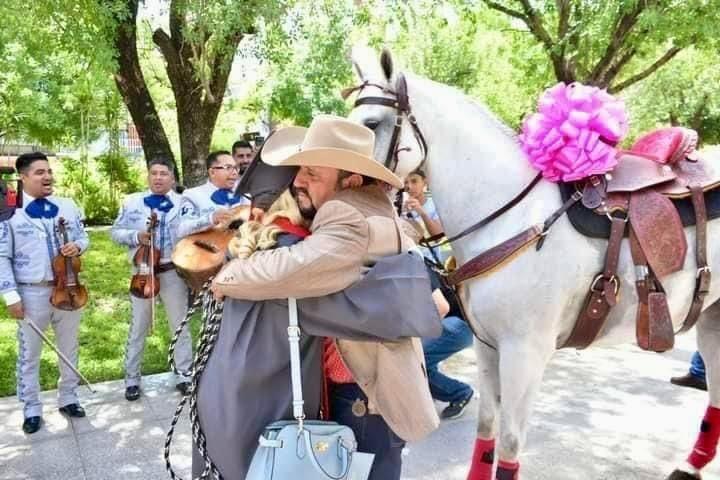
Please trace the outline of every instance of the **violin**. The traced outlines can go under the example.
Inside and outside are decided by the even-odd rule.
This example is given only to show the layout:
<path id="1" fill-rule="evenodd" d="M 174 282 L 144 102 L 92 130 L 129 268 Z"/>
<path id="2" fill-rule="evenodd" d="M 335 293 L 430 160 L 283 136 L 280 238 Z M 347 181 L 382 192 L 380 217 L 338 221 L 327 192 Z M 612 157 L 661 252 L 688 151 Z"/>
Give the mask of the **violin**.
<path id="1" fill-rule="evenodd" d="M 150 245 L 141 244 L 134 255 L 133 262 L 138 272 L 131 278 L 130 289 L 130 293 L 136 297 L 141 298 L 154 298 L 160 292 L 160 282 L 155 273 L 160 261 L 160 252 L 158 248 L 154 246 L 154 233 L 157 226 L 157 213 L 153 212 L 148 221 L 148 226 L 147 233 L 150 234 Z"/>
<path id="2" fill-rule="evenodd" d="M 88 302 L 88 293 L 86 288 L 79 283 L 78 275 L 81 270 L 81 261 L 79 257 L 67 257 L 59 254 L 52 260 L 52 267 L 55 280 L 55 284 L 51 295 L 50 302 L 55 308 L 67 311 L 73 311 L 82 308 Z M 68 237 L 66 220 L 61 216 L 58 221 L 57 230 L 60 237 L 61 237 L 63 246 L 69 242 Z"/>
<path id="3" fill-rule="evenodd" d="M 172 261 L 175 265 L 178 273 L 186 282 L 192 290 L 199 291 L 205 283 L 209 279 L 219 271 L 225 262 L 228 244 L 235 234 L 238 227 L 250 217 L 250 205 L 240 205 L 229 209 L 233 219 L 225 224 L 220 224 L 208 230 L 187 236 L 178 242 L 173 252 Z"/>

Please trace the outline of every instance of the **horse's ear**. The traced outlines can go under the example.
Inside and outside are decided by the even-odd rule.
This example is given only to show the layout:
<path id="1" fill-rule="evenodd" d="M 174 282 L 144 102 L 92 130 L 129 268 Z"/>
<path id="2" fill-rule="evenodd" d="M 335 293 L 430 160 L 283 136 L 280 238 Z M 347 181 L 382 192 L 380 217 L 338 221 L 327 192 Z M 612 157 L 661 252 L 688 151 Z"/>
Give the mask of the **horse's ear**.
<path id="1" fill-rule="evenodd" d="M 388 82 L 390 82 L 392 78 L 393 74 L 393 62 L 392 57 L 390 52 L 387 48 L 383 48 L 380 58 L 380 61 L 383 72 Z"/>
<path id="2" fill-rule="evenodd" d="M 354 69 L 357 76 L 360 81 L 363 81 L 365 77 L 357 62 L 356 61 L 352 61 L 352 64 Z"/>

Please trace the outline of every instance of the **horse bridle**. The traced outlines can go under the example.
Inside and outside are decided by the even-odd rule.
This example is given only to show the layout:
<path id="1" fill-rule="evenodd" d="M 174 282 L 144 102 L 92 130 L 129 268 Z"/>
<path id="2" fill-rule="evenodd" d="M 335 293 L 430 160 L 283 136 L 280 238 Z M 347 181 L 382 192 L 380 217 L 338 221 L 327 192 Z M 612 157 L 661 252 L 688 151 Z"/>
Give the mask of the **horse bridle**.
<path id="1" fill-rule="evenodd" d="M 410 147 L 399 148 L 400 135 L 402 130 L 403 118 L 407 118 L 413 130 L 414 135 L 422 150 L 422 158 L 420 166 L 424 164 L 427 157 L 428 148 L 424 137 L 412 112 L 407 91 L 407 83 L 403 73 L 398 73 L 394 90 L 382 85 L 366 81 L 359 85 L 344 89 L 341 93 L 343 100 L 355 92 L 360 92 L 365 88 L 370 86 L 379 88 L 382 92 L 392 96 L 394 98 L 375 96 L 369 96 L 357 98 L 353 107 L 364 105 L 380 105 L 396 109 L 395 123 L 388 150 L 384 163 L 385 167 L 395 173 L 399 162 L 398 155 L 400 151 L 410 150 Z"/>

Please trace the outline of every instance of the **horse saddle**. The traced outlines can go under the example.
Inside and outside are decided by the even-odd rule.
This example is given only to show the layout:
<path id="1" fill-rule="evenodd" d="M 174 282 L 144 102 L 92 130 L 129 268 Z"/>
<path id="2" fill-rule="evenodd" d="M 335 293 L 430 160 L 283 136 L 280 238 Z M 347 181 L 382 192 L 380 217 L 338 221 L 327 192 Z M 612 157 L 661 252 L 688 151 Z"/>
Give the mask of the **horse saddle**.
<path id="1" fill-rule="evenodd" d="M 572 334 L 565 345 L 583 348 L 591 343 L 599 331 L 597 317 L 605 318 L 615 302 L 619 285 L 615 275 L 622 238 L 628 235 L 636 274 L 636 287 L 638 295 L 637 326 L 638 345 L 648 350 L 663 351 L 673 347 L 674 334 L 665 292 L 660 281 L 664 277 L 683 268 L 688 246 L 683 225 L 695 224 L 698 230 L 696 254 L 698 277 L 692 306 L 682 330 L 690 328 L 696 321 L 709 286 L 710 279 L 706 256 L 706 238 L 707 206 L 705 202 L 705 192 L 710 192 L 720 186 L 720 166 L 702 158 L 696 153 L 697 133 L 687 128 L 670 127 L 656 130 L 640 137 L 629 151 L 621 151 L 617 167 L 603 179 L 587 182 L 584 187 L 583 204 L 594 211 L 587 210 L 585 215 L 600 218 L 607 226 L 608 250 L 605 269 L 595 280 Z M 681 216 L 682 211 L 676 203 L 683 201 L 692 205 L 692 222 Z M 598 329 L 589 331 L 587 325 L 592 325 Z M 575 226 L 572 210 L 569 215 Z"/>

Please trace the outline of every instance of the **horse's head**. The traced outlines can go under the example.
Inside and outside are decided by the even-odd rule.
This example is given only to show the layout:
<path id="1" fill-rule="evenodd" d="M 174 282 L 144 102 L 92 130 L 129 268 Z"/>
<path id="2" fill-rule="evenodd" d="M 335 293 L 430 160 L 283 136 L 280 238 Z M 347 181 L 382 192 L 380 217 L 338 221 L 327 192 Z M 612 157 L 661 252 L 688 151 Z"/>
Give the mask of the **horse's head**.
<path id="1" fill-rule="evenodd" d="M 402 95 L 404 77 L 394 70 L 393 60 L 389 51 L 384 49 L 379 58 L 374 51 L 366 47 L 355 47 L 352 53 L 352 62 L 359 81 L 358 94 L 355 106 L 349 115 L 349 119 L 366 126 L 375 132 L 376 140 L 374 154 L 376 160 L 385 164 L 399 176 L 404 179 L 407 175 L 421 165 L 425 156 L 425 148 L 419 135 L 411 123 L 408 115 L 401 112 L 392 104 L 398 100 L 398 94 Z M 397 141 L 392 141 L 395 135 L 397 122 L 401 122 L 399 132 L 397 132 Z"/>

